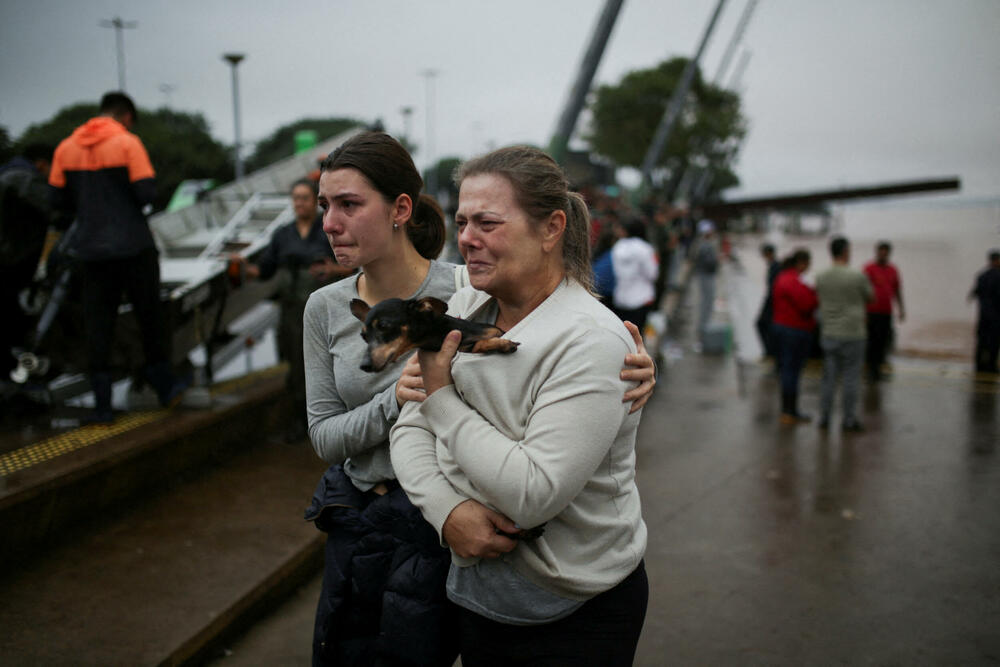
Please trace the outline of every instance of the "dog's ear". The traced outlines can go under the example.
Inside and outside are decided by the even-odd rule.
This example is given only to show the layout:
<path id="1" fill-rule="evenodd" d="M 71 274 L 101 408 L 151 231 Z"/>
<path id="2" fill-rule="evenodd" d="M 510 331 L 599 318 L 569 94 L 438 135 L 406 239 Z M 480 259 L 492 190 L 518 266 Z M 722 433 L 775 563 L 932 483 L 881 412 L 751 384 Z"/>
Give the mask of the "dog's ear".
<path id="1" fill-rule="evenodd" d="M 350 303 L 350 310 L 353 315 L 362 322 L 365 323 L 370 307 L 367 303 L 360 299 L 353 299 Z"/>
<path id="2" fill-rule="evenodd" d="M 420 299 L 414 304 L 417 311 L 420 312 L 430 312 L 436 315 L 440 316 L 445 314 L 447 310 L 447 304 L 442 300 L 432 297 L 425 297 Z"/>

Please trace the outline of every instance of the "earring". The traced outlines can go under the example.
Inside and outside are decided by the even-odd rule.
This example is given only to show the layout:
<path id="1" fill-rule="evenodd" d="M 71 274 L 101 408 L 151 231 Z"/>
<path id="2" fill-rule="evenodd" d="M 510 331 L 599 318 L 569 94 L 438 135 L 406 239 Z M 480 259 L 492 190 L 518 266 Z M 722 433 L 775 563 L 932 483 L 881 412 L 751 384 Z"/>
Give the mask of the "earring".
<path id="1" fill-rule="evenodd" d="M 393 225 L 393 229 L 398 229 L 398 223 L 394 223 Z"/>

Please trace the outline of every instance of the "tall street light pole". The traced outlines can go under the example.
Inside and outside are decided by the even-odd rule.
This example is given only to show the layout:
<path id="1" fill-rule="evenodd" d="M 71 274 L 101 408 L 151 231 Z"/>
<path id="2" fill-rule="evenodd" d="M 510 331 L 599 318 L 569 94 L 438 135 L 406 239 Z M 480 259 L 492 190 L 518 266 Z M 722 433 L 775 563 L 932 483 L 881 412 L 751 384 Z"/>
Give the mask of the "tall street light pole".
<path id="1" fill-rule="evenodd" d="M 227 61 L 231 65 L 235 140 L 234 149 L 235 176 L 237 180 L 242 179 L 244 175 L 244 169 L 241 152 L 241 130 L 237 66 L 245 58 L 244 54 L 236 53 L 228 53 L 223 55 L 223 59 Z"/>
<path id="2" fill-rule="evenodd" d="M 434 80 L 438 73 L 436 69 L 425 69 L 420 74 L 425 77 L 426 88 L 425 86 L 426 99 L 425 103 L 426 121 L 426 154 L 429 165 L 426 187 L 427 192 L 434 198 L 437 194 L 437 166 L 434 162 Z"/>
<path id="3" fill-rule="evenodd" d="M 411 126 L 410 124 L 413 111 L 413 107 L 408 105 L 401 107 L 400 111 L 403 117 L 404 128 L 403 131 L 403 137 L 408 144 L 410 141 Z M 412 150 L 411 146 L 407 145 L 408 150 Z"/>
<path id="4" fill-rule="evenodd" d="M 128 29 L 137 28 L 138 21 L 124 21 L 120 17 L 116 17 L 110 20 L 103 20 L 98 24 L 102 27 L 114 28 L 116 37 L 117 58 L 119 87 L 119 91 L 126 92 L 125 75 L 125 57 L 123 39 L 123 29 Z"/>

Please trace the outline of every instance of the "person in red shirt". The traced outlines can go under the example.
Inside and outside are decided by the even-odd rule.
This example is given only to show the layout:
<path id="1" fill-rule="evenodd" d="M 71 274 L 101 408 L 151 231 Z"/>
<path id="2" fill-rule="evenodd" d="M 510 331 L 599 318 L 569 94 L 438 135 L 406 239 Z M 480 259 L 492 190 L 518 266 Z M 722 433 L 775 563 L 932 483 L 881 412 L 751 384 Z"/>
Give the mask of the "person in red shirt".
<path id="1" fill-rule="evenodd" d="M 812 333 L 816 326 L 814 315 L 819 300 L 814 289 L 802 281 L 801 276 L 809 269 L 811 258 L 806 249 L 798 249 L 785 262 L 775 281 L 773 291 L 773 323 L 772 332 L 778 356 L 781 391 L 781 423 L 790 425 L 809 421 L 810 417 L 798 411 L 799 380 L 803 366 L 808 358 L 812 342 Z"/>
<path id="2" fill-rule="evenodd" d="M 883 378 L 882 370 L 893 338 L 892 317 L 894 299 L 898 306 L 898 316 L 900 323 L 905 319 L 905 313 L 899 271 L 889 260 L 892 246 L 886 241 L 880 241 L 876 246 L 876 257 L 863 268 L 874 289 L 875 299 L 867 305 L 867 335 L 866 362 L 870 379 L 876 382 Z"/>

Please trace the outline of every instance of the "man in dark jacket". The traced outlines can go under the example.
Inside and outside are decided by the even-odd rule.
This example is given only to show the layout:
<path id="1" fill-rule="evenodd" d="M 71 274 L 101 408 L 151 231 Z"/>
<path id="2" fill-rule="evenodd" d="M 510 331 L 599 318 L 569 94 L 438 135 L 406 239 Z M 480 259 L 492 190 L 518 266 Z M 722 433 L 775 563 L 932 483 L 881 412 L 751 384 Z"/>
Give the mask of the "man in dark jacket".
<path id="1" fill-rule="evenodd" d="M 998 355 L 1000 351 L 1000 249 L 992 249 L 988 255 L 989 266 L 977 276 L 976 282 L 969 295 L 969 300 L 976 299 L 979 305 L 979 317 L 977 325 L 977 343 L 975 361 L 977 373 L 999 373 Z"/>
<path id="2" fill-rule="evenodd" d="M 47 231 L 50 225 L 58 222 L 58 216 L 51 204 L 47 182 L 52 158 L 52 146 L 32 144 L 25 147 L 21 156 L 16 157 L 0 167 L 0 310 L 7 321 L 0 328 L 0 373 L 4 379 L 16 365 L 11 349 L 25 343 L 29 322 L 18 301 L 20 292 L 31 285 L 42 252 Z"/>
<path id="3" fill-rule="evenodd" d="M 760 249 L 761 255 L 767 265 L 766 290 L 766 295 L 756 322 L 756 329 L 766 356 L 776 359 L 777 358 L 772 331 L 773 309 L 773 290 L 776 279 L 781 270 L 781 263 L 777 260 L 775 246 L 767 242 Z"/>
<path id="4" fill-rule="evenodd" d="M 83 300 L 91 384 L 95 395 L 94 421 L 106 424 L 112 422 L 110 362 L 115 323 L 123 289 L 131 303 L 140 327 L 146 363 L 144 375 L 156 391 L 161 404 L 168 405 L 178 399 L 183 389 L 171 372 L 168 354 L 169 345 L 159 293 L 160 287 L 158 254 L 143 210 L 155 197 L 155 173 L 142 142 L 129 131 L 137 119 L 136 107 L 128 96 L 120 92 L 109 92 L 102 98 L 99 115 L 78 128 L 56 148 L 49 180 L 56 191 L 57 205 L 76 215 L 76 240 L 71 250 L 80 263 L 83 286 Z"/>

